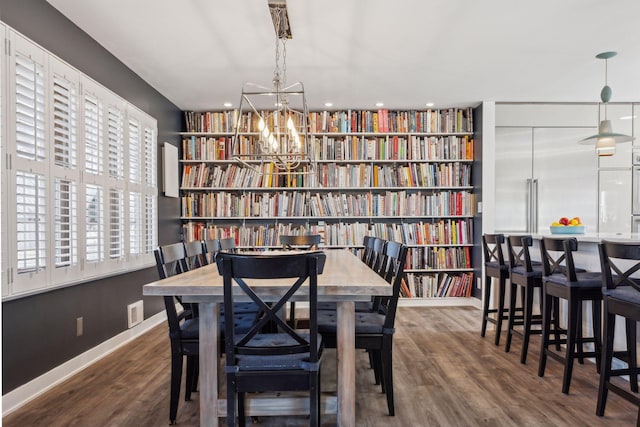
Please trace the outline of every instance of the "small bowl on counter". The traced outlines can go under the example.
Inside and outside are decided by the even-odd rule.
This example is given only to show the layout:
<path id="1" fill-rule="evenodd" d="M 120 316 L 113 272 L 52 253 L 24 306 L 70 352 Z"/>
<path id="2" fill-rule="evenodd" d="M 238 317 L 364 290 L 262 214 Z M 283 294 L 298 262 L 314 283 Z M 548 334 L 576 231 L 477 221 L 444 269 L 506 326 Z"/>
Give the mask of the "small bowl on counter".
<path id="1" fill-rule="evenodd" d="M 557 226 L 550 226 L 550 230 L 551 234 L 585 234 L 585 225 L 573 225 L 575 226 L 569 225 L 566 226 L 562 225 Z"/>

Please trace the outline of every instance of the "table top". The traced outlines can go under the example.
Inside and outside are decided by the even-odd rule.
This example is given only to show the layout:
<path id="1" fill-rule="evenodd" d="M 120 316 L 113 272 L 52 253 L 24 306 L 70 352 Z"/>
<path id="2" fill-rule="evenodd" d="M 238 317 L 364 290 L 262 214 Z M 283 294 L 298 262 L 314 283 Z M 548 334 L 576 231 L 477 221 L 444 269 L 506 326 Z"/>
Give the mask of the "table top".
<path id="1" fill-rule="evenodd" d="M 318 276 L 318 301 L 339 301 L 343 300 L 368 301 L 372 295 L 390 296 L 392 292 L 392 286 L 372 270 L 350 251 L 341 249 L 325 250 L 326 260 L 323 273 Z M 223 282 L 215 263 L 178 275 L 144 285 L 142 293 L 146 296 L 181 296 L 185 302 L 222 302 L 223 296 Z M 266 301 L 270 295 L 277 298 L 294 283 L 281 280 L 271 280 L 247 281 L 258 295 Z M 306 288 L 304 285 L 298 292 L 301 297 L 305 294 Z"/>

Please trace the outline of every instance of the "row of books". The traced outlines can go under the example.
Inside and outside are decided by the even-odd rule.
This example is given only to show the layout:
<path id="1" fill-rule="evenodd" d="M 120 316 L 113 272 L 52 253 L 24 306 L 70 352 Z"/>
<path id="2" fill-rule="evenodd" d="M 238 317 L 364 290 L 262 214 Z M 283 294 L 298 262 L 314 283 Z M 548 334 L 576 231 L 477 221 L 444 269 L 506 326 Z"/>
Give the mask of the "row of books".
<path id="1" fill-rule="evenodd" d="M 313 112 L 309 114 L 309 120 L 311 132 L 340 132 L 344 133 L 355 132 L 419 132 L 430 133 L 473 132 L 473 112 L 471 108 L 448 108 L 448 109 L 417 111 L 391 111 L 387 109 L 381 109 L 376 111 L 358 110 Z"/>
<path id="2" fill-rule="evenodd" d="M 183 164 L 181 183 L 182 188 L 201 188 L 205 189 L 228 188 L 298 188 L 302 187 L 311 188 L 321 187 L 328 188 L 385 188 L 389 187 L 410 188 L 467 187 L 471 186 L 471 164 L 461 163 L 410 163 L 406 165 L 352 164 L 344 165 L 332 163 L 318 165 L 315 175 L 311 165 L 301 165 L 299 169 L 290 173 L 279 173 L 273 163 L 257 164 L 255 169 L 240 166 L 236 164 L 219 165 L 200 163 L 200 164 Z"/>
<path id="3" fill-rule="evenodd" d="M 336 137 L 325 135 L 320 138 L 312 136 L 312 140 L 318 160 L 473 160 L 473 140 L 466 136 L 458 136 L 422 137 L 414 135 L 408 138 L 396 135 L 373 138 L 355 135 L 343 137 Z"/>
<path id="4" fill-rule="evenodd" d="M 406 286 L 403 286 L 403 296 L 408 297 L 426 298 L 441 297 L 470 297 L 473 289 L 473 272 L 458 274 L 440 273 L 432 275 L 428 275 L 408 273 L 406 275 Z"/>
<path id="5" fill-rule="evenodd" d="M 427 133 L 450 132 L 473 132 L 473 113 L 472 108 L 449 108 L 447 109 L 430 109 L 423 111 L 412 110 L 408 111 L 396 111 L 385 109 L 380 109 L 375 111 L 365 110 L 330 111 L 313 112 L 308 115 L 308 122 L 311 132 L 422 132 Z M 213 133 L 234 132 L 238 117 L 238 109 L 219 112 L 185 112 L 185 119 L 187 132 L 202 132 Z M 248 111 L 240 116 L 239 127 L 239 132 L 259 132 L 258 122 L 261 116 L 268 126 L 273 127 L 276 121 L 272 111 L 263 111 L 259 113 Z M 301 118 L 296 116 L 292 118 L 297 126 L 301 127 Z M 277 122 L 284 123 L 289 117 L 280 117 Z"/>
<path id="6" fill-rule="evenodd" d="M 473 243 L 473 221 L 465 219 L 442 219 L 436 222 L 403 223 L 397 225 L 401 232 L 398 240 L 409 245 L 435 245 L 440 244 L 467 245 Z"/>
<path id="7" fill-rule="evenodd" d="M 279 173 L 273 163 L 265 163 L 261 165 L 256 165 L 256 169 L 243 167 L 236 164 L 224 165 L 202 164 L 183 164 L 181 183 L 182 188 L 202 188 L 206 189 L 227 188 L 280 188 L 317 187 L 317 181 L 314 176 L 308 173 L 309 165 L 302 165 L 298 172 L 286 173 Z"/>
<path id="8" fill-rule="evenodd" d="M 227 110 L 229 111 L 215 112 L 197 112 L 189 111 L 185 112 L 185 120 L 187 132 L 223 133 L 229 133 L 234 131 L 235 124 L 237 120 L 238 110 Z"/>
<path id="9" fill-rule="evenodd" d="M 466 136 L 423 137 L 415 136 L 408 138 L 397 136 L 389 136 L 374 138 L 367 138 L 363 136 L 337 137 L 324 136 L 320 137 L 312 137 L 312 147 L 314 147 L 316 160 L 334 160 L 338 161 L 365 160 L 473 160 L 473 140 Z M 239 136 L 236 153 L 232 153 L 232 137 L 210 137 L 193 135 L 182 139 L 182 160 L 198 160 L 207 161 L 230 160 L 235 155 L 245 156 L 260 153 L 258 137 Z"/>
<path id="10" fill-rule="evenodd" d="M 465 163 L 410 163 L 406 165 L 354 164 L 343 165 L 334 163 L 317 165 L 319 186 L 331 188 L 336 187 L 344 188 L 349 187 L 465 187 L 471 186 L 471 164 Z"/>
<path id="11" fill-rule="evenodd" d="M 409 247 L 407 258 L 408 265 L 415 269 L 463 269 L 472 268 L 470 257 L 470 246 L 462 247 Z"/>
<path id="12" fill-rule="evenodd" d="M 467 233 L 471 233 L 471 221 L 465 220 L 440 220 L 431 224 L 421 222 L 416 224 L 378 223 L 374 224 L 358 222 L 348 223 L 341 222 L 335 223 L 326 223 L 321 221 L 316 224 L 302 224 L 282 223 L 252 226 L 220 225 L 203 222 L 190 222 L 183 225 L 184 238 L 188 241 L 212 238 L 237 237 L 238 245 L 251 247 L 263 245 L 254 243 L 260 240 L 255 236 L 271 235 L 275 232 L 276 240 L 279 234 L 302 234 L 308 232 L 324 235 L 323 242 L 324 246 L 361 246 L 365 236 L 375 236 L 387 240 L 397 241 L 409 245 L 416 244 L 406 240 L 405 226 L 414 226 L 420 229 L 432 225 L 438 236 L 431 241 L 417 244 L 431 244 L 437 245 L 460 244 L 454 242 L 463 240 L 468 244 L 473 244 L 473 235 L 455 235 L 460 230 L 465 229 Z"/>
<path id="13" fill-rule="evenodd" d="M 377 216 L 386 217 L 455 216 L 470 216 L 474 215 L 475 195 L 467 191 L 430 193 L 414 192 L 408 194 L 405 190 L 396 192 L 388 191 L 383 194 L 366 193 L 362 194 L 346 194 L 294 192 L 263 193 L 250 191 L 238 194 L 229 192 L 187 193 L 181 197 L 182 217 L 188 218 L 239 217 L 302 217 L 306 216 L 321 217 L 364 217 Z"/>

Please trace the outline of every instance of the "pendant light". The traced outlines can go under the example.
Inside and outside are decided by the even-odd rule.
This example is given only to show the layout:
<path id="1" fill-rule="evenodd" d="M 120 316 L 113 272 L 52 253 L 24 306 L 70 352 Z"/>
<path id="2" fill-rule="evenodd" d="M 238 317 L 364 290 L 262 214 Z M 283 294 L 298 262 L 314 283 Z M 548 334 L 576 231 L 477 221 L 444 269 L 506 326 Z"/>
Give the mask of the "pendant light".
<path id="1" fill-rule="evenodd" d="M 612 92 L 611 88 L 607 85 L 607 73 L 608 59 L 615 57 L 617 52 L 610 51 L 597 54 L 596 59 L 603 59 L 605 62 L 605 85 L 602 89 L 600 94 L 601 100 L 604 106 L 604 120 L 600 121 L 598 129 L 598 134 L 588 137 L 578 142 L 582 144 L 590 144 L 595 143 L 596 153 L 599 156 L 611 156 L 615 154 L 616 144 L 619 143 L 634 141 L 634 137 L 613 132 L 611 121 L 607 119 L 607 105 L 611 98 Z"/>

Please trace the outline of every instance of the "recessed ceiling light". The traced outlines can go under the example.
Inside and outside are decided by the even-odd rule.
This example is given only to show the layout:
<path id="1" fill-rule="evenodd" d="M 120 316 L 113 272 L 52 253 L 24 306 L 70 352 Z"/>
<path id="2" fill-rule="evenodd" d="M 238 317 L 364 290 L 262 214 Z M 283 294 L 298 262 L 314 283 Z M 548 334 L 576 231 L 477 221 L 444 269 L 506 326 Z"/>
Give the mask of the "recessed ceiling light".
<path id="1" fill-rule="evenodd" d="M 635 115 L 631 115 L 633 116 L 626 116 L 620 117 L 620 120 L 631 120 L 636 118 L 637 116 Z"/>
<path id="2" fill-rule="evenodd" d="M 384 103 L 382 102 L 378 102 L 374 105 L 376 105 L 376 107 L 380 107 L 384 106 Z"/>
<path id="3" fill-rule="evenodd" d="M 427 102 L 426 105 L 428 107 L 433 107 L 435 104 L 432 102 Z"/>
<path id="4" fill-rule="evenodd" d="M 222 105 L 226 108 L 228 108 L 232 107 L 232 103 L 230 102 L 226 102 Z"/>
<path id="5" fill-rule="evenodd" d="M 324 106 L 327 107 L 332 107 L 333 105 L 333 103 L 331 102 L 325 102 Z"/>

